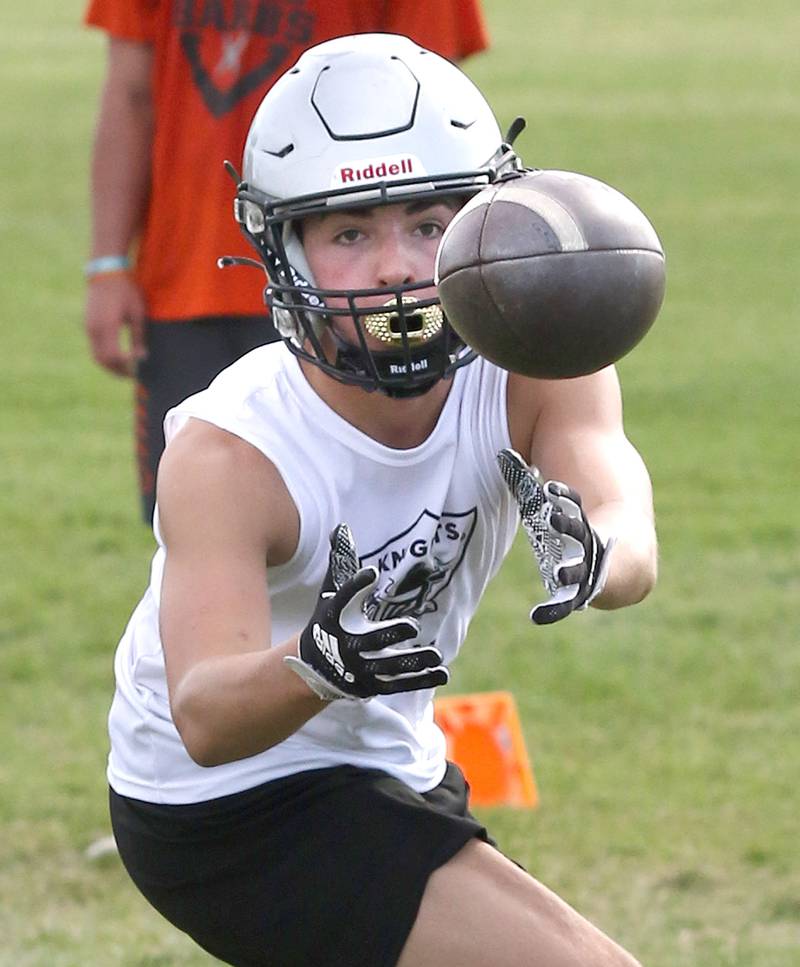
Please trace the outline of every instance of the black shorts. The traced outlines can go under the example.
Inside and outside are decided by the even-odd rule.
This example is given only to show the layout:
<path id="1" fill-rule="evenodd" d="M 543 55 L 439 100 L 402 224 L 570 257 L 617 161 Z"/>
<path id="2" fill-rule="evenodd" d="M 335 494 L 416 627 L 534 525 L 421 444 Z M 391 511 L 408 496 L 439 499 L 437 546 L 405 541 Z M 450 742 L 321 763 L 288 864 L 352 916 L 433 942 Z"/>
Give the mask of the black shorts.
<path id="1" fill-rule="evenodd" d="M 276 341 L 279 337 L 266 313 L 262 316 L 214 318 L 164 322 L 147 321 L 145 331 L 145 343 L 148 355 L 137 369 L 135 412 L 136 452 L 143 516 L 146 523 L 151 523 L 155 500 L 155 484 L 157 467 L 164 447 L 163 422 L 166 412 L 189 396 L 207 387 L 219 372 L 256 347 Z"/>
<path id="2" fill-rule="evenodd" d="M 109 792 L 112 824 L 122 860 L 135 884 L 160 913 L 221 961 L 242 967 L 394 967 L 414 923 L 429 876 L 475 836 L 492 843 L 483 826 L 468 812 L 468 787 L 459 769 L 450 763 L 442 783 L 424 795 L 382 772 L 346 766 L 303 772 L 235 795 L 197 804 L 169 806 L 146 803 Z"/>

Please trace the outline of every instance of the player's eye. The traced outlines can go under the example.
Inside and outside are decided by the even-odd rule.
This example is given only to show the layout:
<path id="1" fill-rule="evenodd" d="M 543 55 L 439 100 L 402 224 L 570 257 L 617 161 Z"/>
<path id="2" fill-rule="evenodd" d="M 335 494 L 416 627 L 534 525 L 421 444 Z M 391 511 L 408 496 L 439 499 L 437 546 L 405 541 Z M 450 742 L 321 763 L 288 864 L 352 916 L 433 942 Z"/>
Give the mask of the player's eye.
<path id="1" fill-rule="evenodd" d="M 352 244 L 360 240 L 363 236 L 363 232 L 355 228 L 349 228 L 337 232 L 334 240 L 339 243 L 345 245 Z"/>
<path id="2" fill-rule="evenodd" d="M 438 239 L 443 233 L 443 225 L 437 221 L 426 221 L 419 224 L 416 229 L 416 232 L 426 239 Z"/>

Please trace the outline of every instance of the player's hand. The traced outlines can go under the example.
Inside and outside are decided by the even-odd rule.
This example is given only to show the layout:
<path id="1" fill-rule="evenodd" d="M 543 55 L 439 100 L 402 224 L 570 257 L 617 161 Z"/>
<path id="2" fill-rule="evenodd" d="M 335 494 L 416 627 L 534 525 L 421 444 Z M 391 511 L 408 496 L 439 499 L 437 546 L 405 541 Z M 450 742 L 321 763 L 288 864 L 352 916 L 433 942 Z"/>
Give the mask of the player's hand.
<path id="1" fill-rule="evenodd" d="M 134 376 L 137 362 L 145 357 L 144 332 L 146 310 L 144 297 L 138 285 L 127 273 L 114 273 L 98 275 L 88 281 L 85 325 L 93 356 L 98 364 L 119 376 Z M 128 332 L 127 347 L 124 342 L 126 328 Z"/>
<path id="2" fill-rule="evenodd" d="M 412 643 L 419 635 L 419 624 L 410 617 L 375 622 L 366 616 L 364 606 L 377 583 L 378 573 L 375 567 L 360 568 L 352 534 L 347 524 L 340 524 L 331 532 L 329 564 L 314 614 L 300 636 L 298 657 L 288 656 L 283 659 L 323 700 L 348 699 L 367 699 L 375 696 L 435 687 L 448 682 L 449 674 L 442 662 L 442 655 L 433 645 L 421 646 Z"/>
<path id="3" fill-rule="evenodd" d="M 557 481 L 543 483 L 539 471 L 534 467 L 529 467 L 519 454 L 509 449 L 503 449 L 496 455 L 502 476 L 519 507 L 521 519 L 535 557 L 544 587 L 550 595 L 548 600 L 534 607 L 529 615 L 535 624 L 551 624 L 588 605 L 603 589 L 606 580 L 613 539 L 604 544 L 591 526 L 582 508 L 580 496 L 565 484 Z"/>

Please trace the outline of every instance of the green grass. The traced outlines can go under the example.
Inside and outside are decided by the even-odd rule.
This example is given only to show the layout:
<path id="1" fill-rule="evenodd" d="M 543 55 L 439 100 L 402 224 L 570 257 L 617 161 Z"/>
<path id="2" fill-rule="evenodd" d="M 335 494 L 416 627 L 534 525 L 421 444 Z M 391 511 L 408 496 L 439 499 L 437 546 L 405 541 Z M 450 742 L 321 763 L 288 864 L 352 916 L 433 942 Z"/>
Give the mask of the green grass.
<path id="1" fill-rule="evenodd" d="M 484 602 L 454 673 L 453 692 L 513 687 L 520 709 L 542 799 L 537 811 L 488 810 L 483 813 L 503 848 L 637 953 L 647 967 L 795 967 L 800 957 L 800 858 L 796 794 L 800 779 L 800 654 L 795 613 L 800 596 L 800 520 L 794 507 L 798 470 L 796 226 L 800 220 L 797 163 L 800 12 L 790 0 L 598 4 L 580 0 L 548 5 L 485 0 L 495 49 L 468 65 L 506 124 L 522 113 L 530 124 L 518 142 L 528 163 L 588 172 L 624 190 L 649 213 L 668 250 L 668 296 L 661 316 L 645 342 L 621 364 L 630 435 L 645 455 L 654 479 L 661 543 L 660 587 L 643 606 L 618 613 L 581 615 L 549 630 L 534 630 L 525 617 L 534 592 L 533 564 L 520 543 Z M 81 264 L 87 248 L 87 165 L 103 56 L 102 39 L 78 28 L 81 2 L 31 3 L 0 11 L 0 88 L 5 92 L 0 141 L 0 285 L 5 337 L 1 414 L 0 509 L 5 553 L 0 560 L 0 752 L 0 966 L 11 967 L 198 967 L 212 961 L 158 918 L 134 890 L 114 857 L 92 864 L 83 857 L 88 843 L 107 833 L 104 766 L 113 648 L 144 585 L 152 540 L 138 522 L 131 454 L 130 388 L 92 367 L 81 330 Z"/>

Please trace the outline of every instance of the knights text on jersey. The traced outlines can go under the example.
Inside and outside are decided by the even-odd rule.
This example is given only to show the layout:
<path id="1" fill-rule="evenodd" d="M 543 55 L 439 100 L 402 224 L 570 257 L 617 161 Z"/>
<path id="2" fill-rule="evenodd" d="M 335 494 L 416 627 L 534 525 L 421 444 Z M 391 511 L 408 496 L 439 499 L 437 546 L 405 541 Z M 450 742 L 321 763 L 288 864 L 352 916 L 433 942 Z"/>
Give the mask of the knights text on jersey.
<path id="1" fill-rule="evenodd" d="M 291 562 L 269 570 L 273 642 L 280 645 L 303 628 L 311 615 L 327 565 L 329 532 L 342 520 L 351 526 L 362 563 L 377 566 L 380 581 L 367 609 L 374 619 L 413 615 L 421 625 L 421 641 L 435 641 L 448 665 L 455 659 L 486 586 L 510 548 L 517 525 L 517 511 L 495 466 L 495 452 L 509 444 L 506 409 L 506 373 L 480 359 L 456 372 L 452 388 L 433 433 L 419 446 L 405 451 L 386 447 L 356 429 L 331 410 L 308 385 L 296 360 L 282 343 L 256 349 L 222 373 L 210 387 L 169 412 L 165 426 L 168 441 L 191 416 L 210 422 L 248 441 L 275 464 L 298 508 L 301 538 Z M 296 771 L 346 763 L 382 769 L 424 792 L 439 783 L 445 769 L 445 740 L 433 720 L 432 690 L 375 698 L 366 703 L 334 702 L 283 743 L 250 758 L 205 769 L 191 761 L 171 720 L 158 627 L 158 605 L 165 550 L 161 545 L 154 558 L 149 588 L 132 617 L 119 646 L 115 665 L 117 689 L 110 716 L 112 746 L 108 773 L 111 786 L 121 794 L 148 801 L 171 803 L 193 802 L 226 795 Z"/>

